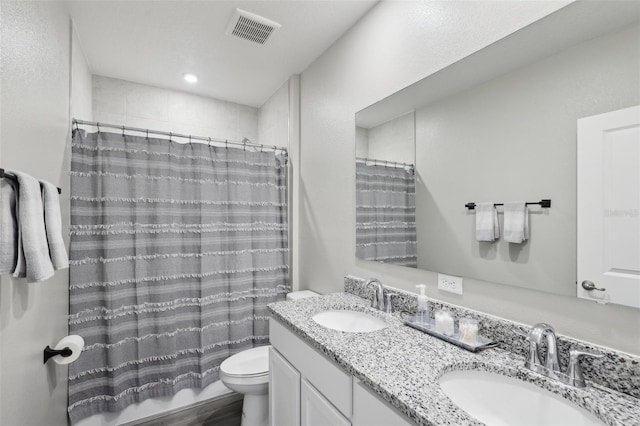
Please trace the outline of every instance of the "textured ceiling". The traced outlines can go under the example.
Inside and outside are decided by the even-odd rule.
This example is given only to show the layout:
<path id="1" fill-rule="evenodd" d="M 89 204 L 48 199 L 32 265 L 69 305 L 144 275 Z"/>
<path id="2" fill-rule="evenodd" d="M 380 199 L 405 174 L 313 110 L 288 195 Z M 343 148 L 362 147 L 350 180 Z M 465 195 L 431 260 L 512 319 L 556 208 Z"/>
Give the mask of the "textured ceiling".
<path id="1" fill-rule="evenodd" d="M 68 1 L 67 4 L 92 73 L 156 86 L 187 91 L 256 107 L 260 106 L 293 74 L 300 73 L 344 33 L 375 4 L 375 0 L 339 1 L 286 1 L 264 0 L 260 1 Z M 265 17 L 282 25 L 264 46 L 224 34 L 227 24 L 236 7 Z M 200 81 L 193 86 L 183 80 L 183 73 L 195 73 Z"/>

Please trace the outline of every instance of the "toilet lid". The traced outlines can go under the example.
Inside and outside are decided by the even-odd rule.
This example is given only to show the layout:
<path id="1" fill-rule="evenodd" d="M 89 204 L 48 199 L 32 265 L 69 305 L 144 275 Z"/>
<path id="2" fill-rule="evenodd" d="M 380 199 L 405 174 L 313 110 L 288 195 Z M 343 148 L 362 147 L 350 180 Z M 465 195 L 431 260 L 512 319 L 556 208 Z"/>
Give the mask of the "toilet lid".
<path id="1" fill-rule="evenodd" d="M 223 361 L 220 366 L 221 371 L 228 375 L 239 376 L 250 376 L 263 375 L 269 373 L 269 361 L 268 352 L 271 345 L 268 345 L 245 350 L 230 357 Z"/>

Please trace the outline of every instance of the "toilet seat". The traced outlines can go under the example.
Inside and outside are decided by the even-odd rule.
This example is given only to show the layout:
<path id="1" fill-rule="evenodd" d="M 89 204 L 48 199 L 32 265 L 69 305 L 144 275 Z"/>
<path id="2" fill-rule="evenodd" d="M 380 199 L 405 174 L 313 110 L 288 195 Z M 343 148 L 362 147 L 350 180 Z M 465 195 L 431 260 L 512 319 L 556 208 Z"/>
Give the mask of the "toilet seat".
<path id="1" fill-rule="evenodd" d="M 232 356 L 223 361 L 220 366 L 220 375 L 224 377 L 226 381 L 230 382 L 254 383 L 256 384 L 268 382 L 269 374 L 269 351 L 270 345 L 266 345 L 243 351 Z"/>

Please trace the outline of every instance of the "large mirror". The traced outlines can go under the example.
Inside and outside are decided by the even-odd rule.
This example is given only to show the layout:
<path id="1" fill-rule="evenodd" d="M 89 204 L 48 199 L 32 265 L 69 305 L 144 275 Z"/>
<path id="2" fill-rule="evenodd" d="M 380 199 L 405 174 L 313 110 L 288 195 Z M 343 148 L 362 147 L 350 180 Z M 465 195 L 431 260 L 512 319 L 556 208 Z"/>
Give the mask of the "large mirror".
<path id="1" fill-rule="evenodd" d="M 575 2 L 470 56 L 406 88 L 356 114 L 356 215 L 356 257 L 571 296 L 576 296 L 577 148 L 576 120 L 640 104 L 640 47 L 639 6 L 637 2 Z M 476 211 L 470 203 L 537 202 L 550 199 L 552 204 L 528 204 L 528 238 L 519 244 L 504 241 L 504 207 L 497 207 L 499 238 L 494 242 L 478 241 L 476 233 Z M 413 145 L 406 144 L 410 135 L 414 136 Z"/>

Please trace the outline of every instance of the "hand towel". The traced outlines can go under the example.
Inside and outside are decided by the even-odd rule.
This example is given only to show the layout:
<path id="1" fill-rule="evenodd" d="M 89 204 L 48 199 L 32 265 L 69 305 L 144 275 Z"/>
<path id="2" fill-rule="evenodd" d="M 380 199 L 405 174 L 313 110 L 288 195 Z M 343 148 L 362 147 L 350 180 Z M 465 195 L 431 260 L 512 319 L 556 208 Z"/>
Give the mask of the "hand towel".
<path id="1" fill-rule="evenodd" d="M 483 203 L 477 203 L 475 207 L 476 213 L 476 239 L 479 241 L 494 241 L 500 237 L 499 230 L 497 211 L 493 202 L 485 202 Z"/>
<path id="2" fill-rule="evenodd" d="M 18 178 L 19 193 L 18 200 L 18 226 L 24 257 L 24 265 L 26 269 L 26 277 L 28 282 L 33 282 L 46 280 L 53 275 L 54 269 L 50 258 L 46 235 L 42 198 L 39 181 L 25 173 L 14 171 L 9 171 Z M 17 268 L 13 276 L 20 276 L 21 271 Z"/>
<path id="3" fill-rule="evenodd" d="M 528 209 L 524 201 L 520 201 L 516 202 L 508 202 L 504 203 L 504 239 L 510 243 L 521 243 L 527 240 L 529 236 Z"/>
<path id="4" fill-rule="evenodd" d="M 42 195 L 44 206 L 44 211 L 45 227 L 50 257 L 52 263 L 55 270 L 63 269 L 69 267 L 69 261 L 62 235 L 62 225 L 59 196 L 56 186 L 46 181 L 40 180 L 42 188 Z"/>
<path id="5" fill-rule="evenodd" d="M 0 179 L 0 274 L 13 273 L 16 266 L 18 254 L 18 226 L 16 216 L 16 200 L 17 190 L 14 184 L 8 179 Z"/>

